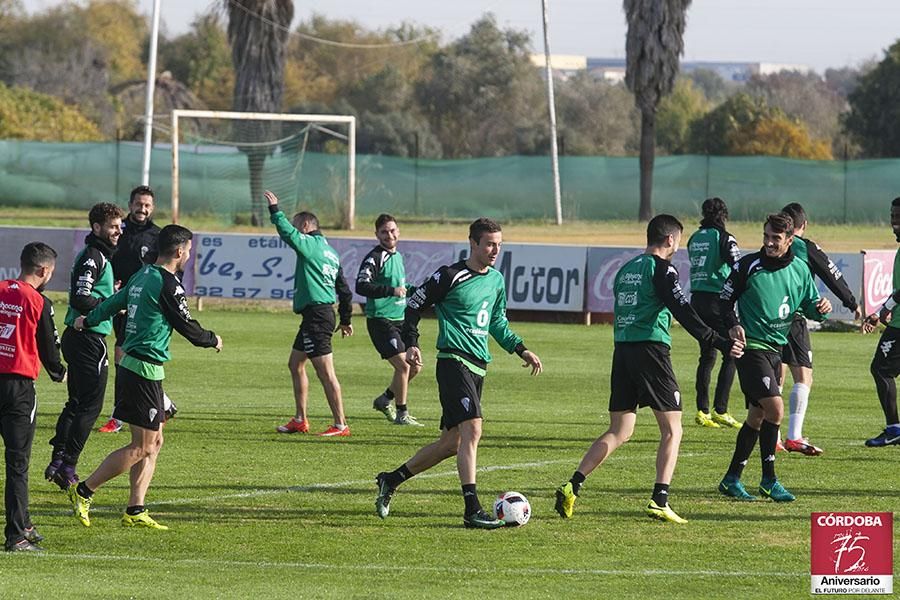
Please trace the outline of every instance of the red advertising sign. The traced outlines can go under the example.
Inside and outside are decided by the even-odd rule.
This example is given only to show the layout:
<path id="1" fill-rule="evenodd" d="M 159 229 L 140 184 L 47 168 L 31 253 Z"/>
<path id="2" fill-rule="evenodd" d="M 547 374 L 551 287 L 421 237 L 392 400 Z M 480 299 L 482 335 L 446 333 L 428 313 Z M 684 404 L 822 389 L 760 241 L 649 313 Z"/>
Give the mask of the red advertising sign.
<path id="1" fill-rule="evenodd" d="M 893 554 L 892 536 L 893 532 L 893 513 L 887 512 L 867 513 L 811 513 L 811 594 L 892 594 Z"/>
<path id="2" fill-rule="evenodd" d="M 886 299 L 890 296 L 894 289 L 893 274 L 893 265 L 896 251 L 874 250 L 863 250 L 864 257 L 863 272 L 863 294 L 865 315 L 877 312 Z"/>

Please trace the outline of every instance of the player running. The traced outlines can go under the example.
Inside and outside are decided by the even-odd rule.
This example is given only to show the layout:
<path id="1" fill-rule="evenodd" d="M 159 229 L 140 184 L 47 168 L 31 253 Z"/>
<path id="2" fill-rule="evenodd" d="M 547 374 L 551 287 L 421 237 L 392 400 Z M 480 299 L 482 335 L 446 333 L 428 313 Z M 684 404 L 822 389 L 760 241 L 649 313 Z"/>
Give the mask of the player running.
<path id="1" fill-rule="evenodd" d="M 702 321 L 683 294 L 677 270 L 670 261 L 680 245 L 683 227 L 675 217 L 663 214 L 653 218 L 647 225 L 647 245 L 645 252 L 627 262 L 617 272 L 614 283 L 614 350 L 611 375 L 610 426 L 590 447 L 570 480 L 556 490 L 556 511 L 564 518 L 572 518 L 575 501 L 587 476 L 598 467 L 618 448 L 628 441 L 634 430 L 638 407 L 650 406 L 660 430 L 660 444 L 657 452 L 655 485 L 646 512 L 650 517 L 681 524 L 688 522 L 674 511 L 668 501 L 669 489 L 676 465 L 682 433 L 680 393 L 670 360 L 671 337 L 669 329 L 673 315 L 698 340 L 734 357 L 741 356 L 743 343 L 720 336 Z"/>
<path id="2" fill-rule="evenodd" d="M 817 456 L 823 453 L 822 449 L 810 443 L 802 434 L 803 426 L 813 379 L 812 372 L 812 353 L 810 337 L 805 316 L 796 312 L 787 337 L 788 343 L 782 348 L 782 382 L 789 367 L 794 384 L 790 394 L 789 405 L 790 409 L 788 433 L 783 445 L 787 451 L 800 453 L 809 456 Z M 782 212 L 790 216 L 794 226 L 794 238 L 792 250 L 797 259 L 807 264 L 814 277 L 818 277 L 841 301 L 848 310 L 853 311 L 856 319 L 861 318 L 862 312 L 842 273 L 816 243 L 803 237 L 808 225 L 807 216 L 803 207 L 796 202 L 783 207 Z"/>
<path id="3" fill-rule="evenodd" d="M 704 200 L 702 207 L 703 217 L 698 230 L 690 237 L 687 247 L 691 265 L 690 269 L 691 305 L 703 321 L 723 337 L 728 337 L 727 328 L 719 311 L 720 305 L 718 299 L 723 285 L 733 266 L 740 257 L 740 251 L 734 237 L 724 228 L 729 216 L 727 206 L 723 200 L 717 197 Z M 722 360 L 717 379 L 714 400 L 714 411 L 710 414 L 709 391 L 711 373 L 718 353 L 714 346 L 701 343 L 695 384 L 697 412 L 695 422 L 699 425 L 712 428 L 727 427 L 740 428 L 741 424 L 727 412 L 730 392 L 735 374 L 735 361 L 728 353 L 722 352 Z"/>
<path id="4" fill-rule="evenodd" d="M 407 285 L 403 255 L 397 250 L 399 231 L 395 218 L 387 214 L 382 214 L 375 220 L 375 231 L 379 244 L 368 253 L 360 266 L 356 282 L 356 293 L 368 298 L 366 304 L 367 328 L 372 342 L 382 359 L 387 360 L 394 370 L 391 384 L 373 403 L 373 408 L 381 412 L 394 424 L 402 425 L 423 426 L 408 411 L 407 401 L 408 383 L 420 372 L 418 366 L 408 364 L 405 359 L 405 348 L 400 334 L 406 303 L 406 295 L 415 290 L 414 286 Z M 395 401 L 396 409 L 390 404 Z"/>
<path id="5" fill-rule="evenodd" d="M 339 303 L 340 327 L 342 338 L 354 334 L 351 322 L 352 294 L 344 278 L 338 254 L 329 244 L 320 230 L 317 216 L 308 212 L 297 213 L 292 224 L 278 207 L 278 197 L 269 190 L 265 194 L 271 217 L 279 235 L 295 252 L 297 256 L 294 278 L 295 292 L 293 300 L 293 312 L 303 316 L 289 359 L 296 409 L 295 416 L 285 424 L 275 428 L 280 433 L 307 433 L 309 429 L 307 418 L 307 401 L 309 381 L 306 372 L 307 359 L 311 362 L 322 385 L 333 416 L 333 424 L 317 435 L 324 437 L 346 437 L 352 435 L 344 417 L 341 388 L 334 369 L 331 340 L 335 327 L 334 303 L 336 294 Z"/>
<path id="6" fill-rule="evenodd" d="M 157 523 L 145 508 L 145 497 L 155 471 L 157 458 L 163 444 L 162 424 L 165 418 L 163 395 L 164 363 L 170 359 L 169 344 L 173 328 L 197 347 L 222 349 L 222 339 L 212 331 L 205 330 L 191 316 L 182 284 L 176 274 L 182 272 L 189 259 L 192 245 L 192 233 L 186 228 L 173 224 L 162 228 L 159 238 L 159 256 L 155 264 L 145 266 L 117 293 L 96 307 L 86 316 L 78 317 L 74 324 L 75 329 L 89 328 L 109 319 L 120 310 L 127 310 L 126 336 L 122 347 L 125 353 L 120 363 L 115 386 L 116 399 L 114 417 L 130 425 L 131 443 L 111 453 L 87 479 L 68 488 L 75 515 L 81 524 L 87 527 L 91 525 L 89 510 L 95 493 L 104 483 L 130 470 L 130 495 L 126 510 L 121 520 L 123 526 L 167 530 L 167 526 Z"/>
<path id="7" fill-rule="evenodd" d="M 97 322 L 86 330 L 76 330 L 73 326 L 77 317 L 86 314 L 115 292 L 115 282 L 111 260 L 121 234 L 122 210 L 112 203 L 97 203 L 90 209 L 89 216 L 91 231 L 85 239 L 85 247 L 76 257 L 70 274 L 69 305 L 65 318 L 66 328 L 62 335 L 62 352 L 69 369 L 67 384 L 68 398 L 57 420 L 55 434 L 49 442 L 53 449 L 50 463 L 45 470 L 45 478 L 65 490 L 73 483 L 77 483 L 76 464 L 103 406 L 108 376 L 108 351 L 105 338 L 112 330 L 111 318 Z"/>
<path id="8" fill-rule="evenodd" d="M 20 256 L 20 274 L 19 279 L 0 281 L 0 405 L 0 432 L 5 448 L 5 550 L 11 552 L 39 552 L 43 550 L 38 544 L 44 539 L 34 526 L 29 513 L 28 471 L 36 423 L 36 399 L 34 383 L 42 363 L 53 381 L 65 381 L 66 371 L 60 360 L 58 335 L 54 324 L 52 303 L 41 292 L 53 275 L 57 254 L 51 247 L 38 241 L 25 245 Z"/>
<path id="9" fill-rule="evenodd" d="M 775 455 L 779 429 L 784 409 L 780 390 L 781 380 L 781 353 L 795 314 L 799 311 L 807 317 L 822 321 L 831 310 L 830 301 L 820 297 L 808 267 L 804 261 L 796 259 L 793 250 L 793 222 L 789 214 L 769 214 L 764 226 L 764 244 L 762 249 L 740 259 L 725 284 L 720 298 L 732 338 L 745 342 L 745 355 L 737 360 L 737 371 L 748 409 L 746 420 L 738 433 L 732 461 L 718 489 L 724 495 L 747 501 L 757 500 L 746 489 L 739 478 L 758 440 L 762 462 L 762 476 L 758 492 L 777 502 L 791 502 L 796 498 L 778 481 L 775 471 Z M 740 322 L 733 312 L 735 301 L 739 307 Z"/>
<path id="10" fill-rule="evenodd" d="M 378 517 L 388 517 L 392 496 L 401 483 L 453 456 L 457 456 L 457 467 L 465 505 L 463 523 L 466 528 L 493 529 L 504 526 L 505 522 L 493 518 L 482 509 L 476 490 L 476 456 L 482 429 L 481 393 L 487 367 L 492 358 L 488 348 L 488 336 L 493 337 L 507 353 L 516 352 L 534 376 L 542 372 L 540 358 L 524 346 L 522 338 L 510 330 L 506 315 L 506 292 L 504 277 L 493 268 L 502 244 L 501 226 L 491 219 L 481 218 L 471 224 L 469 230 L 470 251 L 467 259 L 439 269 L 420 286 L 408 300 L 402 331 L 407 360 L 414 368 L 422 365 L 418 327 L 422 312 L 433 305 L 438 321 L 436 375 L 442 412 L 440 437 L 435 442 L 423 447 L 409 460 L 393 471 L 380 473 L 375 477 L 379 492 L 375 502 Z"/>
<path id="11" fill-rule="evenodd" d="M 880 338 L 870 368 L 876 387 L 877 394 L 885 417 L 886 427 L 881 433 L 865 442 L 867 447 L 881 447 L 891 445 L 900 445 L 900 420 L 898 416 L 896 378 L 900 372 L 900 346 L 897 342 L 900 338 L 900 311 L 896 308 L 900 300 L 900 248 L 895 255 L 893 271 L 893 292 L 878 312 L 868 316 L 863 325 L 863 333 L 871 333 L 880 321 L 887 326 Z M 900 242 L 900 196 L 893 200 L 891 208 L 891 225 L 897 241 Z"/>

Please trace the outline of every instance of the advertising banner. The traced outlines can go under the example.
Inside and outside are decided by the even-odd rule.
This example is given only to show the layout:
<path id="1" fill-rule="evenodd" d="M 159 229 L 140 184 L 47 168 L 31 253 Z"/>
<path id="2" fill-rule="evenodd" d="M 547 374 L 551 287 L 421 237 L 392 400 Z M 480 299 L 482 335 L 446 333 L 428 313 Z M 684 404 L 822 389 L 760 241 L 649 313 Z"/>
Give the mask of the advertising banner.
<path id="1" fill-rule="evenodd" d="M 585 286 L 586 248 L 575 246 L 558 246 L 535 244 L 504 244 L 498 257 L 495 267 L 504 275 L 507 293 L 507 305 L 508 309 L 573 312 L 583 312 Z M 455 244 L 455 260 L 464 259 L 468 254 L 469 244 Z"/>
<path id="2" fill-rule="evenodd" d="M 893 265 L 896 251 L 882 250 L 864 250 L 862 254 L 863 258 L 863 286 L 864 308 L 866 315 L 877 312 L 886 299 L 893 293 Z"/>

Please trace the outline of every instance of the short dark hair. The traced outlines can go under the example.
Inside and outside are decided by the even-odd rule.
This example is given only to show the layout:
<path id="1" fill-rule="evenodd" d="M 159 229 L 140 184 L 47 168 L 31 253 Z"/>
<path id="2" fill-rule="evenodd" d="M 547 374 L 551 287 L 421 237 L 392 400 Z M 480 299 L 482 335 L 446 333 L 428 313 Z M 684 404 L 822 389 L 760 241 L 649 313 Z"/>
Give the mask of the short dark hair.
<path id="1" fill-rule="evenodd" d="M 496 233 L 502 231 L 500 224 L 490 218 L 482 217 L 471 223 L 469 227 L 469 238 L 479 244 L 483 233 Z"/>
<path id="2" fill-rule="evenodd" d="M 38 268 L 54 265 L 58 256 L 56 251 L 48 245 L 42 242 L 32 242 L 25 245 L 20 256 L 20 266 L 23 274 L 34 274 Z"/>
<path id="3" fill-rule="evenodd" d="M 293 216 L 292 223 L 298 230 L 303 228 L 308 224 L 313 224 L 313 230 L 318 230 L 320 226 L 317 216 L 313 213 L 306 211 L 302 211 L 297 213 Z"/>
<path id="4" fill-rule="evenodd" d="M 806 213 L 802 205 L 798 203 L 790 203 L 781 210 L 781 212 L 789 216 L 792 220 L 794 225 L 794 229 L 797 229 L 801 227 L 808 221 Z"/>
<path id="5" fill-rule="evenodd" d="M 896 197 L 892 202 L 892 206 L 900 206 L 900 197 Z"/>
<path id="6" fill-rule="evenodd" d="M 385 213 L 381 213 L 375 221 L 375 229 L 376 231 L 381 228 L 385 224 L 391 222 L 395 222 L 396 224 L 396 219 L 392 215 Z"/>
<path id="7" fill-rule="evenodd" d="M 139 185 L 132 190 L 130 194 L 129 200 L 129 204 L 133 203 L 137 197 L 147 195 L 155 200 L 155 195 L 151 187 L 147 185 Z"/>
<path id="8" fill-rule="evenodd" d="M 661 214 L 652 218 L 647 226 L 647 244 L 651 246 L 656 246 L 662 244 L 668 236 L 677 233 L 683 232 L 683 225 L 676 217 L 666 214 Z"/>
<path id="9" fill-rule="evenodd" d="M 729 217 L 728 209 L 726 203 L 720 197 L 713 197 L 705 200 L 702 205 L 701 209 L 702 213 L 702 219 L 700 223 L 700 227 L 713 227 L 724 228 L 725 223 Z"/>
<path id="10" fill-rule="evenodd" d="M 780 212 L 768 215 L 764 225 L 769 225 L 775 233 L 784 233 L 789 236 L 794 234 L 794 218 L 785 212 Z"/>
<path id="11" fill-rule="evenodd" d="M 90 225 L 98 224 L 102 225 L 108 221 L 117 218 L 121 219 L 125 216 L 121 208 L 114 204 L 105 202 L 95 204 L 90 210 L 88 216 Z"/>
<path id="12" fill-rule="evenodd" d="M 161 229 L 158 239 L 158 252 L 160 256 L 167 257 L 171 257 L 175 255 L 177 248 L 185 244 L 192 239 L 192 232 L 188 229 L 182 226 L 174 224 L 169 224 Z"/>

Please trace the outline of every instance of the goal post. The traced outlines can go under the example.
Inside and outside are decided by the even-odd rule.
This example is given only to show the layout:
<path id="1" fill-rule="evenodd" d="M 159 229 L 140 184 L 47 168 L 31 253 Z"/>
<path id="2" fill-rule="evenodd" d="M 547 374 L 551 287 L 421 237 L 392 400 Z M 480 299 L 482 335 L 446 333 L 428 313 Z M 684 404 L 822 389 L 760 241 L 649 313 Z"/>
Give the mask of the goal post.
<path id="1" fill-rule="evenodd" d="M 186 119 L 206 119 L 210 120 L 307 123 L 311 126 L 335 124 L 347 126 L 346 142 L 347 146 L 346 192 L 346 226 L 351 230 L 355 228 L 356 149 L 356 117 L 349 115 L 270 113 L 174 109 L 171 113 L 172 143 L 172 190 L 171 195 L 172 221 L 177 223 L 181 213 L 180 190 L 181 179 L 180 156 L 181 136 L 184 132 L 180 122 Z M 285 140 L 273 140 L 259 144 L 234 142 L 230 144 L 238 146 L 268 145 L 274 147 Z M 345 137 L 334 131 L 316 126 L 317 131 L 339 138 Z M 302 167 L 303 154 L 306 148 L 304 138 L 304 145 L 299 159 Z"/>

